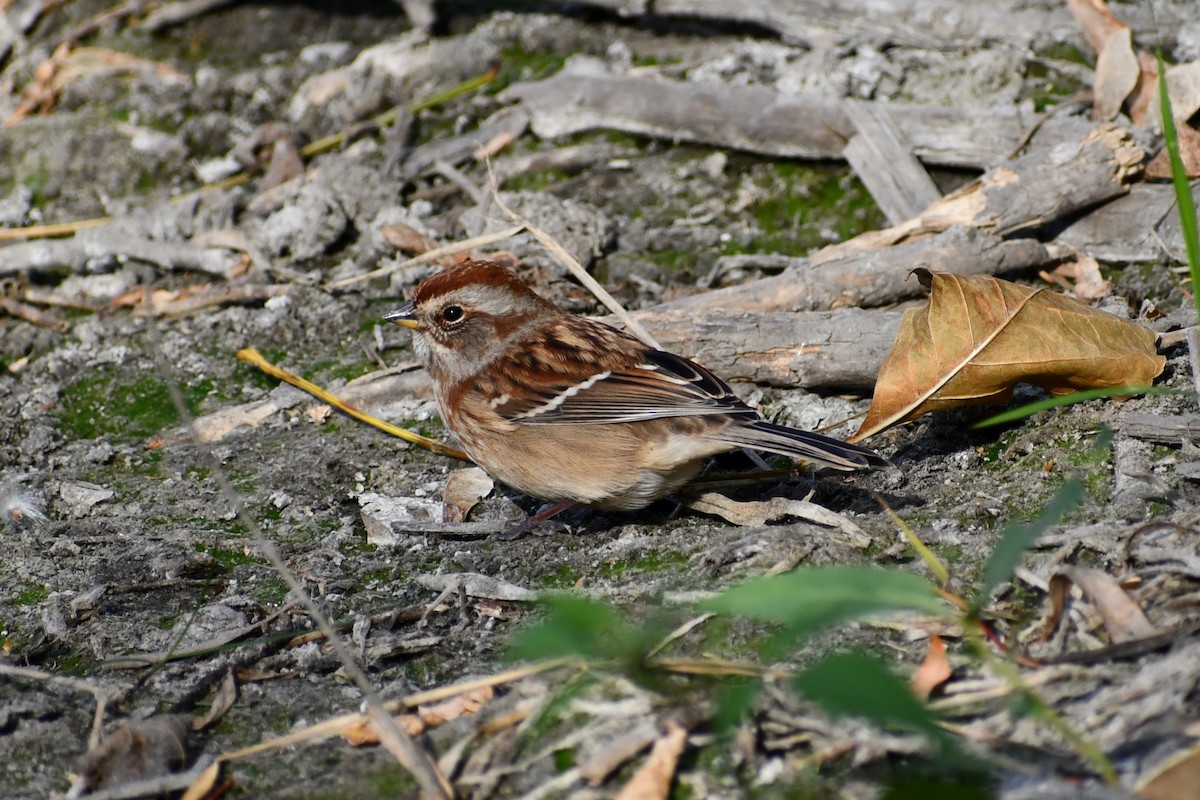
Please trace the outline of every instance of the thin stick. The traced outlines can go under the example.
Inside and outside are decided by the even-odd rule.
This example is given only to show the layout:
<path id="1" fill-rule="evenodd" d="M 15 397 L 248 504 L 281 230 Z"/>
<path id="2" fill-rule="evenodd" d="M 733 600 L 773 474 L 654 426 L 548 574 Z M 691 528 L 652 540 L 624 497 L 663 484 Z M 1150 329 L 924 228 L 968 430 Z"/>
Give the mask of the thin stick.
<path id="1" fill-rule="evenodd" d="M 417 434 L 386 422 L 343 401 L 312 383 L 267 361 L 255 348 L 245 348 L 236 352 L 237 358 L 258 367 L 261 371 L 297 387 L 350 416 L 403 440 L 416 444 L 435 453 L 471 462 L 471 458 L 464 452 L 440 441 Z"/>
<path id="2" fill-rule="evenodd" d="M 493 200 L 504 213 L 527 230 L 567 267 L 570 272 L 587 288 L 633 333 L 644 342 L 655 349 L 662 349 L 654 337 L 623 308 L 609 292 L 586 271 L 581 264 L 552 237 L 504 204 L 500 197 L 497 180 L 489 159 L 488 164 L 489 179 Z"/>

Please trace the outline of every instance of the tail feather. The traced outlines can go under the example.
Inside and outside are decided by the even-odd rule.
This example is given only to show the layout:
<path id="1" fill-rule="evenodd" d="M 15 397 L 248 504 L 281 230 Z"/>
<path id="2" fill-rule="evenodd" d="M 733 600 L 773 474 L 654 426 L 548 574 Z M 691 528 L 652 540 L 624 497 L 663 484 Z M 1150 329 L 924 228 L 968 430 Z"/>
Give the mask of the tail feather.
<path id="1" fill-rule="evenodd" d="M 804 459 L 817 465 L 844 471 L 849 471 L 890 466 L 890 462 L 869 449 L 811 432 L 758 420 L 750 425 L 731 425 L 720 432 L 720 440 L 750 448 Z"/>

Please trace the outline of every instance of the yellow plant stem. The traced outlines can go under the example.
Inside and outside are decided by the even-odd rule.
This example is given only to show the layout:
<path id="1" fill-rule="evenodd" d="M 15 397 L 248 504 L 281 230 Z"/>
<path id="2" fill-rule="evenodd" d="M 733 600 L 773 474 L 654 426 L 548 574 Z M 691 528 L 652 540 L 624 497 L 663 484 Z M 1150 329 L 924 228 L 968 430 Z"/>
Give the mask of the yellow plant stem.
<path id="1" fill-rule="evenodd" d="M 471 458 L 464 452 L 437 440 L 420 435 L 381 420 L 346 403 L 337 397 L 303 378 L 268 362 L 255 348 L 244 348 L 236 352 L 238 359 L 253 365 L 269 375 L 295 386 L 348 415 L 399 438 L 439 454 L 470 462 Z"/>

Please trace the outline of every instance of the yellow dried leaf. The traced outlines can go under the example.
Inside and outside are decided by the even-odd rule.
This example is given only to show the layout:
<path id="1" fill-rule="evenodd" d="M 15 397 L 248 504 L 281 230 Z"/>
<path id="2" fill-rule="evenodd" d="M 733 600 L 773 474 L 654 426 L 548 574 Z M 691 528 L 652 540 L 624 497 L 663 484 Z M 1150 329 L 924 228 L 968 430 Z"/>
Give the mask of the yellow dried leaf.
<path id="1" fill-rule="evenodd" d="M 1059 395 L 1087 389 L 1149 384 L 1163 369 L 1166 359 L 1156 353 L 1156 336 L 1152 331 L 1052 291 L 1019 285 L 987 276 L 959 276 L 920 269 L 914 271 L 921 283 L 931 289 L 930 306 L 905 312 L 890 355 L 884 362 L 866 418 L 850 441 L 858 441 L 884 429 L 935 410 L 975 404 L 1006 404 L 1016 384 L 1029 383 Z"/>

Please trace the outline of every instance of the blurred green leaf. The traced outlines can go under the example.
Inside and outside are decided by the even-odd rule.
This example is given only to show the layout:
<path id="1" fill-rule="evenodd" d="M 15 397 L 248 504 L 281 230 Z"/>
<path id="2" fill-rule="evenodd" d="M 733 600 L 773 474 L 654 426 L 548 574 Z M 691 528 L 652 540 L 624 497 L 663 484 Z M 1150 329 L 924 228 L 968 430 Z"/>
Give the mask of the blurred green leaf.
<path id="1" fill-rule="evenodd" d="M 996 545 L 985 564 L 983 584 L 972 605 L 972 613 L 977 614 L 998 586 L 1010 579 L 1025 552 L 1037 538 L 1062 519 L 1065 514 L 1079 504 L 1085 494 L 1082 479 L 1077 476 L 1067 481 L 1052 501 L 1035 520 L 1029 523 L 1011 523 L 1004 528 Z"/>
<path id="2" fill-rule="evenodd" d="M 786 625 L 793 636 L 801 636 L 839 623 L 893 610 L 912 610 L 944 615 L 950 613 L 949 607 L 938 597 L 933 586 L 920 576 L 898 570 L 849 566 L 832 566 L 801 569 L 787 574 L 754 580 L 733 588 L 704 603 L 705 608 Z"/>
<path id="3" fill-rule="evenodd" d="M 899 727 L 923 733 L 942 743 L 949 743 L 950 736 L 939 724 L 932 712 L 912 694 L 907 684 L 876 660 L 860 653 L 851 652 L 829 656 L 816 663 L 795 678 L 795 687 L 833 716 L 853 716 L 860 717 L 882 727 Z"/>
<path id="4" fill-rule="evenodd" d="M 626 661 L 641 658 L 648 648 L 649 632 L 645 626 L 633 627 L 611 607 L 585 599 L 565 596 L 547 598 L 542 604 L 549 610 L 546 619 L 518 636 L 507 653 L 511 658 L 521 660 L 545 659 L 569 655 L 578 655 L 588 659 Z"/>
<path id="5" fill-rule="evenodd" d="M 733 679 L 716 683 L 711 689 L 717 705 L 711 721 L 712 728 L 718 733 L 723 733 L 737 726 L 752 706 L 762 686 L 758 681 L 740 680 Z"/>

